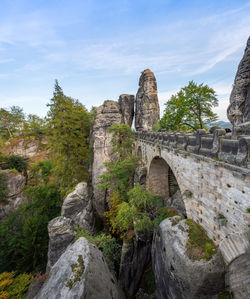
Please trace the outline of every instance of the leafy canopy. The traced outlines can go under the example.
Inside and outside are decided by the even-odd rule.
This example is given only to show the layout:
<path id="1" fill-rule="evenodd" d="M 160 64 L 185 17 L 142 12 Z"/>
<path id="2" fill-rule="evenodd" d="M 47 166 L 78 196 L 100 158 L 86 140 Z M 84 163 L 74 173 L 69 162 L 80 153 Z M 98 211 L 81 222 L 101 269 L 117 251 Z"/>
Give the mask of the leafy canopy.
<path id="1" fill-rule="evenodd" d="M 172 95 L 171 99 L 165 103 L 165 107 L 164 114 L 160 122 L 161 128 L 166 130 L 173 131 L 187 130 L 191 128 L 194 130 L 201 128 L 205 128 L 205 123 L 216 121 L 218 118 L 216 114 L 212 111 L 212 108 L 218 106 L 218 100 L 215 91 L 207 85 L 199 84 L 199 85 L 193 81 L 190 81 L 188 85 L 182 88 L 176 95 Z"/>

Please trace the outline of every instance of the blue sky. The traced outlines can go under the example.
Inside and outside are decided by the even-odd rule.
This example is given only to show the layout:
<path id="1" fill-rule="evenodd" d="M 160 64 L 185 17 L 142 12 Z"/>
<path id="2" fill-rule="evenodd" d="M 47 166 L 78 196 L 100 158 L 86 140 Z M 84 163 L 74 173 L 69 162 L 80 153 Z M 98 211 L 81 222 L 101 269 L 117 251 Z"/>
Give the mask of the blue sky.
<path id="1" fill-rule="evenodd" d="M 238 64 L 243 54 L 247 39 L 250 34 L 250 1 L 240 0 L 236 1 L 154 0 L 49 0 L 0 0 L 0 108 L 15 105 L 23 106 L 25 113 L 33 113 L 44 116 L 47 111 L 46 105 L 53 94 L 54 80 L 58 79 L 65 94 L 78 99 L 88 108 L 100 105 L 107 99 L 117 100 L 121 93 L 136 94 L 140 72 L 149 67 L 154 72 L 157 80 L 161 110 L 163 111 L 166 100 L 191 80 L 200 83 L 204 82 L 216 90 L 221 105 L 214 110 L 226 121 L 226 111 L 229 101 L 229 96 Z"/>

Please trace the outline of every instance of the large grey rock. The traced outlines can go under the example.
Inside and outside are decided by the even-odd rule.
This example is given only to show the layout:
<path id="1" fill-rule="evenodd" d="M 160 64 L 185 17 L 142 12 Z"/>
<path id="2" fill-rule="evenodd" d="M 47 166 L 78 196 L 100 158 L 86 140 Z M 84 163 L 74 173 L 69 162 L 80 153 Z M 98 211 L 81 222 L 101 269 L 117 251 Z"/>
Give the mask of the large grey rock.
<path id="1" fill-rule="evenodd" d="M 185 204 L 182 198 L 182 196 L 180 190 L 177 190 L 173 196 L 167 200 L 167 205 L 172 207 L 176 208 L 176 209 L 182 217 L 187 217 L 186 211 Z"/>
<path id="2" fill-rule="evenodd" d="M 125 298 L 118 286 L 115 277 L 110 272 L 102 254 L 97 248 L 97 247 L 90 243 L 84 238 L 79 238 L 75 243 L 71 244 L 54 265 L 50 272 L 47 280 L 35 298 L 38 299 L 54 299 L 58 298 L 62 299 L 77 298 L 100 299 L 121 299 Z"/>
<path id="3" fill-rule="evenodd" d="M 188 239 L 189 226 L 186 224 L 186 220 L 181 220 L 178 224 L 175 220 L 179 218 L 179 215 L 162 221 L 158 229 L 157 235 L 155 236 L 152 247 L 152 258 L 156 282 L 157 296 L 158 299 L 173 298 L 184 299 L 188 298 L 193 299 L 212 298 L 224 288 L 224 280 L 225 272 L 223 259 L 219 251 L 208 261 L 203 259 L 198 261 L 191 260 L 187 255 L 185 245 Z"/>
<path id="4" fill-rule="evenodd" d="M 159 116 L 160 112 L 158 100 L 156 79 L 153 72 L 148 69 L 143 71 L 139 81 L 139 88 L 136 97 L 135 125 L 136 130 L 140 131 L 141 130 L 151 130 L 155 122 L 159 120 Z"/>
<path id="5" fill-rule="evenodd" d="M 48 253 L 47 272 L 49 272 L 51 268 L 56 262 L 60 257 L 67 247 L 72 241 L 74 237 L 74 230 L 73 223 L 72 219 L 67 218 L 62 216 L 60 216 L 51 220 L 48 225 L 49 243 Z"/>
<path id="6" fill-rule="evenodd" d="M 129 241 L 124 241 L 123 243 L 121 259 L 119 275 L 119 281 L 126 293 L 129 297 L 134 298 L 134 297 L 140 286 L 141 281 L 146 269 L 151 261 L 151 253 L 152 233 L 148 232 L 149 233 L 141 233 L 137 232 L 135 238 Z"/>
<path id="7" fill-rule="evenodd" d="M 7 185 L 8 189 L 8 194 L 6 198 L 7 203 L 5 204 L 0 205 L 0 222 L 10 213 L 15 210 L 19 207 L 21 203 L 25 202 L 28 199 L 22 194 L 22 190 L 26 182 L 26 178 L 20 173 L 14 172 L 10 170 L 0 170 L 0 171 L 6 178 Z"/>
<path id="8" fill-rule="evenodd" d="M 88 231 L 93 233 L 94 227 L 94 217 L 92 203 L 92 195 L 88 186 L 86 182 L 80 182 L 75 188 L 75 190 L 66 196 L 63 202 L 62 208 L 61 215 L 72 219 L 74 223 Z"/>
<path id="9" fill-rule="evenodd" d="M 230 104 L 227 111 L 228 118 L 233 125 L 234 129 L 239 125 L 246 122 L 250 121 L 250 37 L 249 37 L 242 60 L 240 61 L 234 82 L 233 88 L 230 97 Z"/>
<path id="10" fill-rule="evenodd" d="M 130 126 L 131 127 L 133 121 L 134 113 L 134 102 L 135 100 L 134 95 L 122 94 L 119 98 L 119 102 L 122 115 L 122 122 Z"/>
<path id="11" fill-rule="evenodd" d="M 104 163 L 110 161 L 113 155 L 111 141 L 112 137 L 112 133 L 108 132 L 108 128 L 114 124 L 119 123 L 117 124 L 122 124 L 122 115 L 120 110 L 120 106 L 118 102 L 107 100 L 101 106 L 97 108 L 97 113 L 94 124 L 93 129 L 92 137 L 93 141 L 93 157 L 92 174 L 93 196 L 94 194 L 93 201 L 94 207 L 97 213 L 100 218 L 104 218 L 105 207 L 106 203 L 106 198 L 107 194 L 106 190 L 101 190 L 97 187 L 100 182 L 99 176 L 107 171 Z"/>

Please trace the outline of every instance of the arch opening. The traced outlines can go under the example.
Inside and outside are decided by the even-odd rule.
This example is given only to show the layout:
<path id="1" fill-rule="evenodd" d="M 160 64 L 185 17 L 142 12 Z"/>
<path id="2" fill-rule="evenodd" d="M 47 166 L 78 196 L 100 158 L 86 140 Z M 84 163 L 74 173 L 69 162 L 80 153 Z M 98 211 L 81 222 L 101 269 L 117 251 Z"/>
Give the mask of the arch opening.
<path id="1" fill-rule="evenodd" d="M 147 178 L 147 188 L 152 194 L 162 196 L 167 206 L 175 207 L 182 216 L 186 217 L 186 210 L 184 202 L 181 195 L 180 188 L 178 184 L 177 180 L 172 170 L 168 164 L 164 159 L 157 156 L 152 160 L 149 168 L 149 172 Z"/>

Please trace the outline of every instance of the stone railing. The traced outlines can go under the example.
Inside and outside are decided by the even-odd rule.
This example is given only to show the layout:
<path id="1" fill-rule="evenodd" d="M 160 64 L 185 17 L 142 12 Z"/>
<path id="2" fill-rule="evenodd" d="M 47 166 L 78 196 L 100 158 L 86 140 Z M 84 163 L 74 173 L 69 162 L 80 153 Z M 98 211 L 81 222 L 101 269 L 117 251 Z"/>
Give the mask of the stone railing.
<path id="1" fill-rule="evenodd" d="M 250 168 L 250 135 L 242 135 L 236 140 L 231 139 L 231 136 L 223 129 L 217 129 L 211 134 L 202 129 L 200 129 L 192 133 L 186 133 L 182 132 L 170 133 L 147 131 L 137 131 L 135 134 L 137 140 L 145 141 L 145 142 L 159 145 L 166 148 L 178 149 L 200 155 L 206 156 L 218 160 L 243 167 Z"/>

